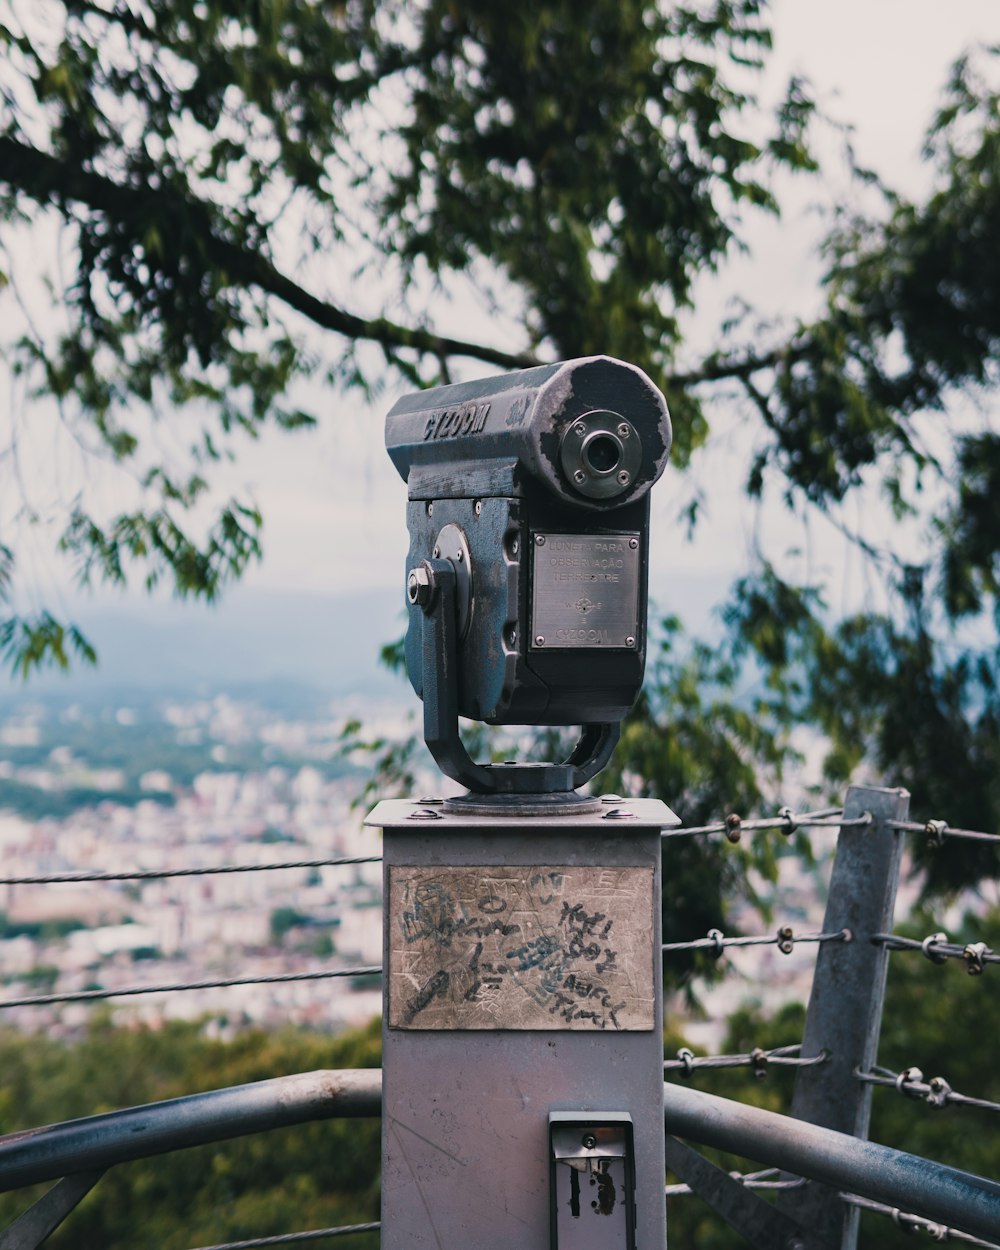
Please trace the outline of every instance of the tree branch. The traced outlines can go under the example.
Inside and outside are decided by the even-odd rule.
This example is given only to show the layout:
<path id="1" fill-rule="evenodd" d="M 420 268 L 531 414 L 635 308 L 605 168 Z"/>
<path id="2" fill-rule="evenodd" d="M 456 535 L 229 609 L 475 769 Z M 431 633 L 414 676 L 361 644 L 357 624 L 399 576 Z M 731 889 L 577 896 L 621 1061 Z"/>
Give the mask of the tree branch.
<path id="1" fill-rule="evenodd" d="M 400 325 L 385 318 L 365 319 L 314 295 L 279 270 L 265 255 L 224 238 L 213 225 L 209 206 L 195 197 L 180 197 L 176 191 L 122 185 L 105 176 L 69 163 L 7 136 L 0 136 L 0 182 L 42 204 L 74 202 L 121 222 L 146 217 L 155 206 L 156 215 L 170 214 L 166 201 L 173 195 L 188 215 L 200 219 L 203 246 L 227 277 L 256 287 L 272 295 L 319 326 L 354 340 L 370 340 L 392 349 L 406 348 L 440 357 L 465 356 L 510 369 L 528 368 L 544 362 L 529 352 L 512 353 L 484 344 L 439 335 L 427 330 Z"/>
<path id="2" fill-rule="evenodd" d="M 373 341 L 390 350 L 407 349 L 444 359 L 457 356 L 473 358 L 508 369 L 529 368 L 546 362 L 530 352 L 508 352 L 486 344 L 439 335 L 424 329 L 405 326 L 382 317 L 366 319 L 313 294 L 276 267 L 263 253 L 225 239 L 212 221 L 211 208 L 204 201 L 169 190 L 126 185 L 43 152 L 8 136 L 0 136 L 0 182 L 42 204 L 72 201 L 122 222 L 149 215 L 152 210 L 163 216 L 165 197 L 174 196 L 186 215 L 199 219 L 202 245 L 214 263 L 232 280 L 256 287 L 278 299 L 323 329 L 331 330 L 349 339 Z M 696 369 L 671 375 L 670 386 L 680 389 L 727 380 L 745 381 L 759 371 L 793 363 L 807 355 L 812 346 L 806 334 L 765 353 L 734 357 L 710 356 Z"/>
<path id="3" fill-rule="evenodd" d="M 728 380 L 746 381 L 756 373 L 764 370 L 792 364 L 808 355 L 813 346 L 809 338 L 801 333 L 788 342 L 766 353 L 724 357 L 715 355 L 709 356 L 699 368 L 683 373 L 673 374 L 670 380 L 673 385 L 681 388 L 695 386 L 700 384 Z"/>

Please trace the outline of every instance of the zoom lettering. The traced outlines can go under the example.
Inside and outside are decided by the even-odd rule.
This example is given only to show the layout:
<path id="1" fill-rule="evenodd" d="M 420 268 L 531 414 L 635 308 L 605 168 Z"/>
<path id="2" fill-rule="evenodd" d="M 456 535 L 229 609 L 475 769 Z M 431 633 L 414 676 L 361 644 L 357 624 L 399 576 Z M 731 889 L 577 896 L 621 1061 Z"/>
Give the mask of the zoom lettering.
<path id="1" fill-rule="evenodd" d="M 491 403 L 485 402 L 480 404 L 468 403 L 455 408 L 440 409 L 429 413 L 426 419 L 423 437 L 424 441 L 482 433 L 491 408 Z"/>

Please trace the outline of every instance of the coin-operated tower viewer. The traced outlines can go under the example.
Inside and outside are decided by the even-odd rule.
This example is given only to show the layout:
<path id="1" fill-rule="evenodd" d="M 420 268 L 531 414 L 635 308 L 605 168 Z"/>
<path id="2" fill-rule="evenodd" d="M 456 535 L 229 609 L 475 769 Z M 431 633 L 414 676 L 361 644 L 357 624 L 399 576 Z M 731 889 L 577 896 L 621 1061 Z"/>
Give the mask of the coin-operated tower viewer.
<path id="1" fill-rule="evenodd" d="M 462 1244 L 488 1250 L 660 1250 L 665 1241 L 660 920 L 660 832 L 677 819 L 660 801 L 592 797 L 578 791 L 606 765 L 642 682 L 646 644 L 649 490 L 665 468 L 672 434 L 664 398 L 639 368 L 595 356 L 417 393 L 402 398 L 386 417 L 386 448 L 408 487 L 406 670 L 424 704 L 424 738 L 438 766 L 468 790 L 454 799 L 381 802 L 367 821 L 384 829 L 385 895 L 382 1244 L 388 1250 Z M 495 725 L 581 726 L 579 741 L 564 763 L 475 762 L 458 736 L 459 715 Z"/>

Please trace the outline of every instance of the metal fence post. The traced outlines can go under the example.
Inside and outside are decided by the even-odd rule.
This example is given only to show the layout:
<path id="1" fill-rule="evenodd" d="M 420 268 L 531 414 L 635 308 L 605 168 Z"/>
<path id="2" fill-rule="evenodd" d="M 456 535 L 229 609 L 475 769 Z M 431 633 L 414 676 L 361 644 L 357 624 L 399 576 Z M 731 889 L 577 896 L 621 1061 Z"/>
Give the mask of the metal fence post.
<path id="1" fill-rule="evenodd" d="M 480 1246 L 492 1250 L 542 1250 L 584 1247 L 661 1250 L 665 1242 L 660 895 L 660 830 L 677 819 L 655 799 L 608 803 L 592 814 L 525 817 L 455 815 L 438 805 L 382 802 L 368 820 L 384 829 L 385 899 L 382 1250 Z M 606 1141 L 624 1142 L 613 1166 L 599 1155 Z"/>
<path id="2" fill-rule="evenodd" d="M 904 790 L 854 786 L 847 791 L 824 921 L 824 931 L 850 930 L 851 941 L 826 943 L 819 948 L 801 1052 L 807 1058 L 826 1052 L 826 1063 L 798 1068 L 791 1111 L 794 1117 L 866 1140 L 870 1120 L 871 1087 L 856 1080 L 856 1070 L 868 1070 L 876 1060 L 888 964 L 888 950 L 871 942 L 873 933 L 891 931 L 901 855 L 901 836 L 886 823 L 907 818 L 910 794 Z M 778 1205 L 810 1228 L 832 1250 L 853 1250 L 857 1240 L 858 1208 L 845 1206 L 835 1191 L 810 1181 L 803 1189 L 784 1191 Z M 862 826 L 850 823 L 870 812 L 871 822 Z"/>

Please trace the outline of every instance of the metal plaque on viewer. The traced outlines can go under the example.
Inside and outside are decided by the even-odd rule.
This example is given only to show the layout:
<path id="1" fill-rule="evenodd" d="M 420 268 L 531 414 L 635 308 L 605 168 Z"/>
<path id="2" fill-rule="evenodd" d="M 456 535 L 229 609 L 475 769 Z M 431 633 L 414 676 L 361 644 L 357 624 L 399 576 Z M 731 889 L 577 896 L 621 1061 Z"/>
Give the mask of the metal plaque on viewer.
<path id="1" fill-rule="evenodd" d="M 638 588 L 640 568 L 640 540 L 637 534 L 590 535 L 537 533 L 533 540 L 533 575 L 531 644 L 533 648 L 635 648 L 638 630 Z"/>
<path id="2" fill-rule="evenodd" d="M 637 1031 L 653 1029 L 655 1022 L 653 927 L 654 876 L 652 867 L 541 866 L 417 867 L 393 866 L 389 869 L 388 972 L 389 1026 L 397 1029 Z"/>

